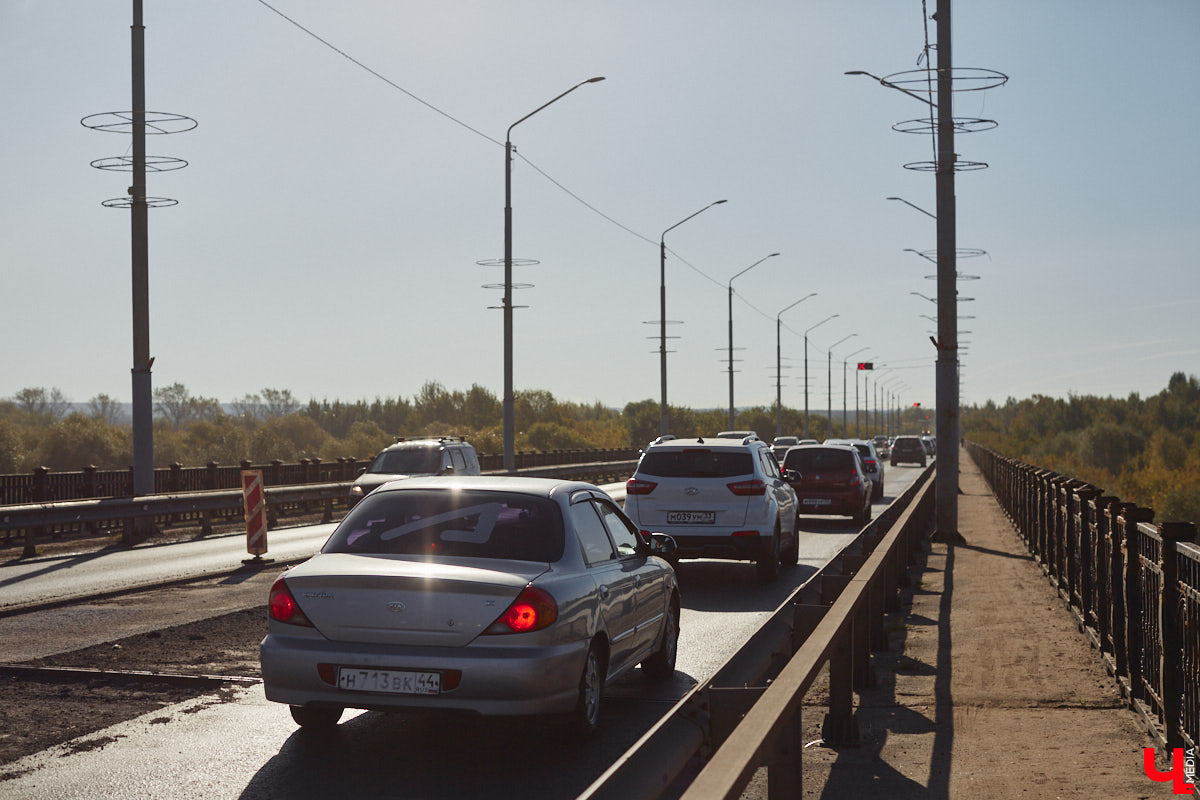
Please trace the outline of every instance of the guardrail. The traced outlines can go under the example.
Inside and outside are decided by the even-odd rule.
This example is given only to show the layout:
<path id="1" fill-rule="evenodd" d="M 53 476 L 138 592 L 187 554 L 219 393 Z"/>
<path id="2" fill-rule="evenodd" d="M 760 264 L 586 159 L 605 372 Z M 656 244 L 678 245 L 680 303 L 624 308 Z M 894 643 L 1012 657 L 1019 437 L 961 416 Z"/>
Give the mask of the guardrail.
<path id="1" fill-rule="evenodd" d="M 1102 489 L 1060 474 L 1011 459 L 969 441 L 965 445 L 1032 554 L 1076 617 L 1081 629 L 1097 648 L 1131 708 L 1140 714 L 1160 750 L 1195 748 L 1200 740 L 1200 547 L 1194 523 L 1152 523 L 1154 511 L 1104 494 Z"/>
<path id="2" fill-rule="evenodd" d="M 173 494 L 196 491 L 215 491 L 240 487 L 240 471 L 249 469 L 262 470 L 266 486 L 292 485 L 352 481 L 371 461 L 351 457 L 326 461 L 319 458 L 305 458 L 295 462 L 274 461 L 256 464 L 246 460 L 234 465 L 223 465 L 213 462 L 197 467 L 185 467 L 180 464 L 154 470 L 154 494 Z M 79 470 L 56 472 L 46 467 L 39 467 L 30 473 L 0 474 L 0 506 L 106 497 L 129 497 L 133 495 L 132 467 L 122 470 L 100 470 L 92 465 Z M 636 460 L 638 456 L 637 448 L 582 450 L 578 449 L 515 453 L 515 468 L 519 471 L 574 464 Z M 479 454 L 480 469 L 485 472 L 503 470 L 503 454 Z"/>
<path id="3" fill-rule="evenodd" d="M 212 534 L 213 525 L 225 520 L 241 521 L 243 513 L 241 489 L 151 495 L 135 498 L 106 498 L 0 506 L 0 530 L 8 541 L 14 535 L 24 535 L 24 557 L 36 555 L 37 543 L 51 536 L 80 532 L 120 534 L 124 543 L 131 543 L 144 537 L 144 530 L 182 524 L 198 525 L 201 536 Z M 346 510 L 352 480 L 335 482 L 265 487 L 269 526 L 274 527 L 282 516 L 320 513 L 322 522 L 331 522 L 336 513 Z M 514 473 L 521 476 L 582 480 L 598 484 L 623 480 L 633 472 L 637 460 L 623 460 L 525 469 Z"/>
<path id="4" fill-rule="evenodd" d="M 684 799 L 738 798 L 758 767 L 768 768 L 768 794 L 771 799 L 801 797 L 802 759 L 800 709 L 805 694 L 826 662 L 830 665 L 829 704 L 821 736 L 832 745 L 855 742 L 858 734 L 853 708 L 853 691 L 871 683 L 870 650 L 887 649 L 884 613 L 898 610 L 898 590 L 908 582 L 907 560 L 930 527 L 934 510 L 933 465 L 910 488 L 861 532 L 854 542 L 790 596 L 755 634 L 709 680 L 697 686 L 582 794 L 581 800 L 632 800 L 676 793 L 687 783 Z"/>

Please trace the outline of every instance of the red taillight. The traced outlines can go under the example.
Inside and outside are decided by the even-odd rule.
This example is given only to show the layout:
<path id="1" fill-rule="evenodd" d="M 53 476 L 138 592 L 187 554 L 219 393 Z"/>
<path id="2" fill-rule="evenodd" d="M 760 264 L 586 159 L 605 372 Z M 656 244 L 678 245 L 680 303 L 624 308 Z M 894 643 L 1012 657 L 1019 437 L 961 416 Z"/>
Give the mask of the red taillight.
<path id="1" fill-rule="evenodd" d="M 556 621 L 558 612 L 556 602 L 548 592 L 530 585 L 526 586 L 504 613 L 490 626 L 485 630 L 483 634 L 499 634 L 522 633 L 543 629 Z"/>
<path id="2" fill-rule="evenodd" d="M 269 595 L 269 614 L 271 619 L 284 623 L 313 627 L 312 624 L 300 609 L 282 577 L 273 582 Z"/>
<path id="3" fill-rule="evenodd" d="M 656 488 L 657 483 L 634 478 L 629 478 L 626 484 L 626 493 L 634 495 L 646 495 L 651 493 Z"/>
<path id="4" fill-rule="evenodd" d="M 756 537 L 759 536 L 759 532 L 755 530 L 746 530 L 742 531 L 736 531 L 731 535 L 734 537 L 748 537 L 752 536 Z"/>
<path id="5" fill-rule="evenodd" d="M 766 490 L 766 484 L 761 480 L 755 480 L 733 483 L 727 485 L 730 491 L 737 496 L 760 496 L 765 494 Z"/>

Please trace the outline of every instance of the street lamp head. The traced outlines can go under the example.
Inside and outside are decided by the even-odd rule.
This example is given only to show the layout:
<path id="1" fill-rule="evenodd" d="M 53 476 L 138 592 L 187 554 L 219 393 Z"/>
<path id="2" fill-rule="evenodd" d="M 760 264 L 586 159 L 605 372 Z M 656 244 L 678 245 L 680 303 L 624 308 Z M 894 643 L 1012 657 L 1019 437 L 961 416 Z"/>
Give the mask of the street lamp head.
<path id="1" fill-rule="evenodd" d="M 727 200 L 726 199 L 722 199 L 714 202 L 712 205 L 722 204 L 727 202 Z"/>
<path id="2" fill-rule="evenodd" d="M 589 79 L 584 82 L 586 83 L 596 83 L 607 79 L 603 76 L 599 76 L 595 77 Z"/>

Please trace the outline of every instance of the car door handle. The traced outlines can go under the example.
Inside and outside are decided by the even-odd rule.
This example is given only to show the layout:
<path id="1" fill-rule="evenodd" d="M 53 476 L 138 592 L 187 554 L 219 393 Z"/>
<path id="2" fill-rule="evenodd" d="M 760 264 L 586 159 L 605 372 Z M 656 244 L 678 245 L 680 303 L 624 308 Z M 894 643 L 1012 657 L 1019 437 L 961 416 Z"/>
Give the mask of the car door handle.
<path id="1" fill-rule="evenodd" d="M 605 585 L 600 585 L 598 588 L 599 596 L 600 594 L 601 599 L 607 600 L 610 596 L 610 592 L 609 588 Z"/>

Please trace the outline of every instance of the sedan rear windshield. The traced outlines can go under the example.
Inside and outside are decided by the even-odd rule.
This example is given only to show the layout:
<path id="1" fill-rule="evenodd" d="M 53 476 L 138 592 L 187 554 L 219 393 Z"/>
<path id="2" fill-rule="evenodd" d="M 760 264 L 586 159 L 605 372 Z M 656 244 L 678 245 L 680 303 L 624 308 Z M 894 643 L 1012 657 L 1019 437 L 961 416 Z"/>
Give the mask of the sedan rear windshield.
<path id="1" fill-rule="evenodd" d="M 637 469 L 638 474 L 660 477 L 714 478 L 724 478 L 751 474 L 754 470 L 751 454 L 746 451 L 712 450 L 696 448 L 671 451 L 651 451 L 644 455 Z"/>
<path id="2" fill-rule="evenodd" d="M 440 472 L 442 467 L 440 450 L 433 448 L 405 448 L 392 451 L 386 451 L 379 454 L 368 469 L 368 473 L 385 474 L 436 474 Z"/>
<path id="3" fill-rule="evenodd" d="M 439 556 L 554 562 L 562 558 L 564 547 L 563 527 L 559 507 L 550 500 L 529 495 L 479 491 L 415 489 L 370 494 L 349 513 L 322 549 L 322 553 L 343 553 Z"/>
<path id="4" fill-rule="evenodd" d="M 789 450 L 784 465 L 786 469 L 796 471 L 803 475 L 807 473 L 829 473 L 854 471 L 853 455 L 849 451 L 830 448 L 801 448 Z"/>

